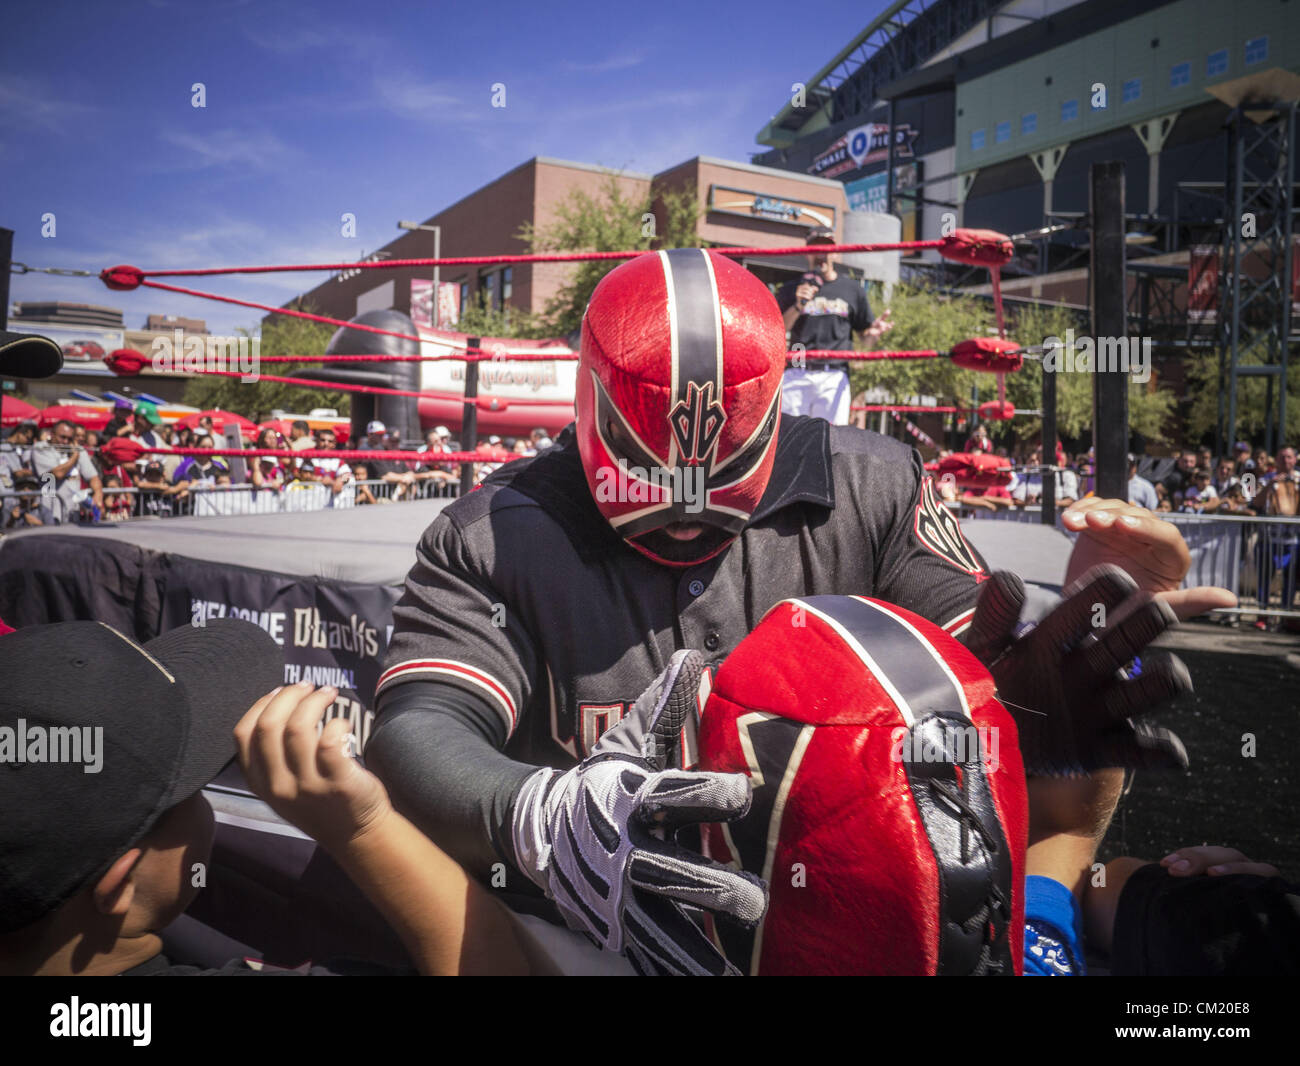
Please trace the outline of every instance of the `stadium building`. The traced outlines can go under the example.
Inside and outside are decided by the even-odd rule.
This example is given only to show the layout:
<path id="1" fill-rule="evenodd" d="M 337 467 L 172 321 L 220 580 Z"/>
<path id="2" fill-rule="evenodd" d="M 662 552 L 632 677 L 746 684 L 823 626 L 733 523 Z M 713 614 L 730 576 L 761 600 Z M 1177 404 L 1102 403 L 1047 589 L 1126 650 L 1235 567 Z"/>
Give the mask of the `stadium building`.
<path id="1" fill-rule="evenodd" d="M 1158 376 L 1177 387 L 1186 348 L 1260 347 L 1260 361 L 1285 364 L 1290 303 L 1300 307 L 1295 270 L 1285 293 L 1283 267 L 1294 238 L 1295 102 L 1300 93 L 1300 20 L 1287 0 L 1082 0 L 899 0 L 796 90 L 756 137 L 768 150 L 754 155 L 753 163 L 843 181 L 850 209 L 897 213 L 907 238 L 932 239 L 959 225 L 1017 235 L 1054 225 L 1087 224 L 1090 164 L 1113 159 L 1125 163 L 1130 332 L 1156 338 Z M 1017 245 L 1017 257 L 1003 272 L 1007 298 L 1049 301 L 1085 309 L 1088 303 L 1087 232 L 1069 228 Z M 1221 220 L 1251 211 L 1253 196 L 1277 186 L 1272 208 L 1261 202 L 1258 238 L 1232 263 Z M 903 276 L 919 273 L 988 293 L 987 279 L 945 264 L 930 250 L 903 260 Z M 1228 328 L 1259 292 L 1272 309 L 1235 341 Z M 1233 168 L 1242 156 L 1237 179 L 1245 211 L 1235 210 Z"/>

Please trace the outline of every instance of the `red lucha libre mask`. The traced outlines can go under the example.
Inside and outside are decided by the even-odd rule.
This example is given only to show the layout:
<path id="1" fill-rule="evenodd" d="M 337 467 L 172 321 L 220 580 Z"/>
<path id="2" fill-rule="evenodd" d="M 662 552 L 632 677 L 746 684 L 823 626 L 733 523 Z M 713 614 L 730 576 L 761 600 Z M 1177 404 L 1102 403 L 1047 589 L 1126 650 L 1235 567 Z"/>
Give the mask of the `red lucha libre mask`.
<path id="1" fill-rule="evenodd" d="M 785 362 L 785 328 L 774 297 L 754 275 L 723 256 L 696 248 L 647 253 L 615 269 L 597 285 L 583 319 L 576 399 L 576 434 L 589 487 L 600 512 L 636 550 L 667 565 L 694 565 L 721 552 L 744 527 L 766 489 L 774 461 L 780 411 L 780 385 Z M 701 523 L 706 531 L 693 541 L 673 541 L 662 529 L 674 523 Z"/>
<path id="2" fill-rule="evenodd" d="M 771 903 L 760 928 L 748 932 L 718 924 L 713 933 L 721 949 L 744 974 L 908 975 L 1022 973 L 1024 856 L 1027 844 L 1027 794 L 1015 723 L 995 697 L 993 680 L 971 653 L 940 628 L 901 608 L 866 598 L 825 596 L 780 602 L 722 664 L 703 712 L 698 739 L 699 769 L 748 774 L 754 790 L 751 811 L 737 822 L 704 826 L 706 853 L 767 879 Z"/>

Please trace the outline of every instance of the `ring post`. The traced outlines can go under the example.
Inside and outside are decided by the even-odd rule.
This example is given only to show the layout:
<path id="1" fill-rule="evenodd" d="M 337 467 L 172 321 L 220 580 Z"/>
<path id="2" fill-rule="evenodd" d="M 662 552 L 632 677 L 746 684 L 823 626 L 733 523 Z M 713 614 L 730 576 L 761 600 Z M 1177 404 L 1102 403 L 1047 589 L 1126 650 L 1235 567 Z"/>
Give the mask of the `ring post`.
<path id="1" fill-rule="evenodd" d="M 1099 497 L 1127 500 L 1128 402 L 1128 359 L 1117 358 L 1121 352 L 1127 357 L 1132 346 L 1127 334 L 1126 293 L 1124 164 L 1118 160 L 1092 164 L 1090 178 L 1090 304 L 1096 364 L 1094 371 L 1094 443 L 1096 451 L 1096 490 Z M 1102 365 L 1106 352 L 1110 352 L 1114 366 Z"/>
<path id="2" fill-rule="evenodd" d="M 463 415 L 461 435 L 461 448 L 466 451 L 474 451 L 477 443 L 477 428 L 478 364 L 477 359 L 471 359 L 466 365 Z M 462 462 L 459 495 L 464 496 L 472 490 L 474 463 Z M 469 337 L 466 342 L 467 350 L 481 348 L 481 337 Z"/>
<path id="3" fill-rule="evenodd" d="M 1049 359 L 1044 358 L 1042 362 L 1042 440 L 1040 466 L 1055 466 L 1057 435 L 1056 387 L 1055 372 L 1049 364 Z M 1054 526 L 1056 519 L 1055 469 L 1045 471 L 1040 469 L 1041 478 L 1040 513 L 1041 524 Z"/>

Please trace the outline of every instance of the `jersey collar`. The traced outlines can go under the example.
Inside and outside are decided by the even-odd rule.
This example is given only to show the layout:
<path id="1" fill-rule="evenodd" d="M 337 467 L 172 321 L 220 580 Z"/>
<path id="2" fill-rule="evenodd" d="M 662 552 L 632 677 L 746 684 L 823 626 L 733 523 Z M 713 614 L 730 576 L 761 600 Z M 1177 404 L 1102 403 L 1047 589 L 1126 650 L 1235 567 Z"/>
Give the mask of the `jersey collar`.
<path id="1" fill-rule="evenodd" d="M 773 470 L 766 492 L 747 524 L 752 525 L 786 507 L 799 502 L 809 502 L 833 509 L 835 502 L 831 464 L 830 425 L 825 419 L 782 414 Z"/>

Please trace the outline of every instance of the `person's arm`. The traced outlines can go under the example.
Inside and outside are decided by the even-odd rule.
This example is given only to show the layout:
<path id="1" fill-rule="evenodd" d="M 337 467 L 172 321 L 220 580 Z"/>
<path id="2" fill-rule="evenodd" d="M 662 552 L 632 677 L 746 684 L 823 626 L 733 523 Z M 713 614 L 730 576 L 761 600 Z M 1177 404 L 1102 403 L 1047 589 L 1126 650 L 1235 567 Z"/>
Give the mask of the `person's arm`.
<path id="1" fill-rule="evenodd" d="M 1061 471 L 1061 498 L 1056 501 L 1057 508 L 1063 509 L 1074 503 L 1078 496 L 1078 480 L 1072 471 Z"/>
<path id="2" fill-rule="evenodd" d="M 377 719 L 364 757 L 388 788 L 397 807 L 474 875 L 487 879 L 498 861 L 513 867 L 515 860 L 510 842 L 510 807 L 521 782 L 537 769 L 502 754 L 530 700 L 539 665 L 528 629 L 509 615 L 502 626 L 499 604 L 512 605 L 485 580 L 470 543 L 482 525 L 465 532 L 443 511 L 422 537 L 403 594 L 394 609 L 394 630 L 376 692 Z"/>
<path id="3" fill-rule="evenodd" d="M 872 595 L 906 608 L 955 633 L 960 631 L 961 619 L 972 612 L 980 583 L 988 574 L 983 558 L 965 539 L 957 517 L 940 502 L 933 480 L 924 471 L 919 454 L 910 448 L 911 461 L 885 464 L 876 477 L 875 497 L 883 503 L 893 498 L 888 517 L 889 528 L 877 556 Z"/>
<path id="4" fill-rule="evenodd" d="M 1118 769 L 1103 769 L 1085 777 L 1075 778 L 1030 777 L 1028 781 L 1030 808 L 1030 826 L 1026 873 L 1049 877 L 1065 885 L 1078 900 L 1082 900 L 1088 885 L 1088 877 L 1098 849 L 1111 821 L 1122 791 L 1124 772 Z"/>
<path id="5" fill-rule="evenodd" d="M 396 807 L 473 875 L 487 882 L 500 862 L 507 864 L 511 889 L 530 891 L 522 881 L 515 885 L 516 860 L 510 838 L 511 814 L 520 786 L 538 767 L 518 762 L 500 752 L 504 731 L 495 725 L 499 718 L 488 701 L 448 683 L 425 680 L 398 685 L 380 696 L 374 729 L 364 752 L 365 763 L 384 782 Z"/>
<path id="6" fill-rule="evenodd" d="M 57 461 L 58 453 L 54 446 L 41 447 L 33 450 L 33 465 L 36 475 L 43 479 L 46 474 L 53 474 L 56 481 L 62 481 L 77 463 L 81 454 L 80 449 L 74 447 L 71 455 L 61 462 Z"/>
<path id="7" fill-rule="evenodd" d="M 1089 944 L 1108 954 L 1112 952 L 1115 920 L 1123 890 L 1129 879 L 1141 868 L 1154 864 L 1146 860 L 1130 856 L 1120 856 L 1106 864 L 1101 884 L 1090 886 L 1084 899 L 1083 916 Z M 1218 877 L 1242 874 L 1268 878 L 1279 876 L 1279 871 L 1270 864 L 1254 862 L 1237 849 L 1212 845 L 1182 847 L 1159 861 L 1171 877 L 1184 879 L 1202 876 Z"/>
<path id="8" fill-rule="evenodd" d="M 251 788 L 282 816 L 316 839 L 376 906 L 426 975 L 529 974 L 528 960 L 506 909 L 395 809 L 380 781 L 347 754 L 348 726 L 345 719 L 331 719 L 317 735 L 322 715 L 338 693 L 333 687 L 313 691 L 309 682 L 276 690 L 257 702 L 235 729 L 241 765 Z"/>

